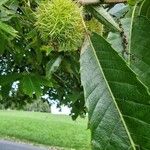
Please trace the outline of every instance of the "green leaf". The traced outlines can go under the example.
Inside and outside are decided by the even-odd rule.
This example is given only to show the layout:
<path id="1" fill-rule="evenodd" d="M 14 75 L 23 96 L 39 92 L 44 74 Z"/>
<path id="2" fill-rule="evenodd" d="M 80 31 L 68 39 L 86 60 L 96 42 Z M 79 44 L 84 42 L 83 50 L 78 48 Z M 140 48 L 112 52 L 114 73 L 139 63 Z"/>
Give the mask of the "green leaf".
<path id="1" fill-rule="evenodd" d="M 7 43 L 7 42 L 3 36 L 2 36 L 0 32 L 0 55 L 4 53 L 5 47 Z"/>
<path id="2" fill-rule="evenodd" d="M 12 84 L 16 81 L 20 79 L 22 77 L 21 74 L 13 73 L 14 74 L 2 75 L 0 77 L 0 82 L 1 90 L 0 91 L 3 98 L 8 96 L 9 93 L 12 88 Z"/>
<path id="3" fill-rule="evenodd" d="M 139 16 L 134 18 L 133 23 L 131 35 L 130 47 L 131 59 L 130 57 L 131 65 L 132 68 L 138 76 L 141 81 L 148 87 L 150 91 L 150 36 L 149 38 L 150 32 L 150 20 L 143 16 Z"/>
<path id="4" fill-rule="evenodd" d="M 62 56 L 57 56 L 59 57 L 53 58 L 47 63 L 46 68 L 46 76 L 49 80 L 50 79 L 52 74 L 55 72 L 56 72 L 60 65 L 62 61 Z"/>
<path id="5" fill-rule="evenodd" d="M 135 5 L 138 0 L 128 0 L 128 3 L 131 5 Z"/>
<path id="6" fill-rule="evenodd" d="M 123 44 L 122 43 L 122 39 L 120 35 L 121 34 L 115 33 L 110 32 L 108 35 L 107 41 L 110 42 L 110 43 L 115 50 L 120 54 L 122 54 L 124 50 Z"/>
<path id="7" fill-rule="evenodd" d="M 6 84 L 11 84 L 16 81 L 19 80 L 22 76 L 22 75 L 17 73 L 13 73 L 13 74 L 4 75 L 0 75 L 0 85 L 3 86 L 8 85 Z"/>
<path id="8" fill-rule="evenodd" d="M 24 93 L 25 94 L 31 96 L 29 97 L 33 97 L 33 94 L 35 94 L 38 99 L 42 94 L 42 86 L 46 86 L 50 87 L 52 86 L 51 82 L 47 80 L 43 77 L 37 75 L 31 74 L 26 74 L 28 75 L 24 75 L 24 76 L 20 82 L 21 82 L 21 86 Z"/>
<path id="9" fill-rule="evenodd" d="M 7 98 L 12 88 L 12 84 L 8 84 L 6 85 L 1 87 L 1 91 L 0 89 L 2 99 L 6 98 L 6 96 Z"/>
<path id="10" fill-rule="evenodd" d="M 18 37 L 17 33 L 18 33 L 14 28 L 7 24 L 2 22 L 1 20 L 0 22 L 0 30 L 1 30 L 10 35 L 13 37 Z"/>
<path id="11" fill-rule="evenodd" d="M 105 26 L 112 30 L 115 31 L 120 31 L 120 29 L 118 25 L 107 11 L 101 6 L 87 6 L 87 8 L 92 14 L 92 16 L 93 14 L 95 18 L 99 20 L 102 24 L 107 25 Z"/>
<path id="12" fill-rule="evenodd" d="M 32 76 L 28 75 L 27 75 L 23 77 L 22 82 L 21 80 L 23 92 L 31 97 L 33 97 L 34 92 L 36 96 L 39 97 L 41 96 L 42 92 L 40 85 L 37 79 Z"/>
<path id="13" fill-rule="evenodd" d="M 141 5 L 140 14 L 142 16 L 147 16 L 145 17 L 150 18 L 150 0 L 144 0 Z"/>
<path id="14" fill-rule="evenodd" d="M 38 80 L 41 86 L 52 87 L 53 87 L 53 85 L 51 81 L 46 79 L 46 77 L 36 75 L 36 77 Z"/>
<path id="15" fill-rule="evenodd" d="M 0 6 L 1 6 L 10 0 L 1 0 L 0 2 Z"/>
<path id="16" fill-rule="evenodd" d="M 83 88 L 84 86 L 85 97 L 89 115 L 89 127 L 91 131 L 92 139 L 92 146 L 93 150 L 135 150 L 137 149 L 146 150 L 150 149 L 150 119 L 149 115 L 150 111 L 150 96 L 146 88 L 137 78 L 134 72 L 129 68 L 125 62 L 111 46 L 100 36 L 96 34 L 93 34 L 84 45 L 81 52 L 81 77 Z"/>
<path id="17" fill-rule="evenodd" d="M 128 49 L 129 35 L 131 23 L 131 18 L 122 18 L 124 19 L 120 19 L 120 23 L 122 27 L 123 31 L 121 35 L 120 33 L 115 33 L 111 32 L 108 34 L 108 38 L 107 39 L 115 50 L 120 54 L 121 57 L 122 55 L 124 59 L 125 57 L 127 61 L 129 57 L 127 54 L 128 53 L 129 53 Z"/>

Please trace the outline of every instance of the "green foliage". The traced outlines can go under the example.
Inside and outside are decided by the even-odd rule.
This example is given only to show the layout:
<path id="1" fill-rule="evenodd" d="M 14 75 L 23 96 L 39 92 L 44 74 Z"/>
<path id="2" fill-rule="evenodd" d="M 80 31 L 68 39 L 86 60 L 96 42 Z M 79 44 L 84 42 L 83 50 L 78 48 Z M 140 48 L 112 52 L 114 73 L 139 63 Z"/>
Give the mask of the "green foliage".
<path id="1" fill-rule="evenodd" d="M 7 34 L 6 33 L 12 36 L 13 37 L 17 37 L 17 34 L 18 32 L 10 26 L 0 21 L 0 30 L 1 34 Z M 3 33 L 3 32 L 4 32 L 5 33 Z M 7 39 L 7 38 L 6 37 L 6 39 Z"/>
<path id="2" fill-rule="evenodd" d="M 78 51 L 65 53 L 63 52 L 54 51 L 54 48 L 50 46 L 50 43 L 46 41 L 42 41 L 39 33 L 35 27 L 36 21 L 35 13 L 37 13 L 38 7 L 43 2 L 34 0 L 29 1 L 19 0 L 9 0 L 7 1 L 3 1 L 2 6 L 0 6 L 0 21 L 10 26 L 18 32 L 17 38 L 13 37 L 8 33 L 0 34 L 0 74 L 0 83 L 1 87 L 0 94 L 1 99 L 0 103 L 4 104 L 5 108 L 11 107 L 11 102 L 15 107 L 22 108 L 27 102 L 31 103 L 34 99 L 39 97 L 45 94 L 49 94 L 49 99 L 58 100 L 58 106 L 64 104 L 72 108 L 73 117 L 85 113 L 84 101 L 82 89 L 80 82 L 79 69 L 79 55 L 80 55 Z M 67 95 L 73 95 L 73 90 L 77 91 L 79 95 L 82 93 L 78 99 L 70 100 L 67 101 Z M 74 2 L 72 3 L 67 3 L 67 6 L 72 5 L 73 8 L 77 8 L 80 12 L 75 13 L 80 14 L 81 10 Z M 17 81 L 17 90 L 12 89 L 12 86 L 15 81 Z M 76 17 L 81 21 L 82 17 L 77 15 Z M 77 45 L 76 50 L 82 45 Z M 13 92 L 12 96 L 9 92 Z M 5 37 L 8 34 L 9 36 Z M 80 106 L 80 109 L 77 107 Z M 71 39 L 74 40 L 74 38 Z"/>
<path id="3" fill-rule="evenodd" d="M 24 75 L 22 81 L 21 79 L 21 83 L 22 89 L 25 94 L 31 96 L 29 97 L 33 97 L 33 94 L 35 94 L 38 99 L 41 95 L 42 97 L 42 91 L 41 86 L 48 86 L 50 87 L 51 85 L 46 79 L 39 77 L 36 75 L 32 75 L 28 74 L 30 75 Z"/>
<path id="4" fill-rule="evenodd" d="M 82 11 L 72 0 L 52 0 L 50 1 L 45 1 L 41 2 L 38 8 L 36 14 L 35 12 L 36 16 L 37 21 L 36 21 L 35 25 L 40 34 L 40 35 L 43 40 L 48 42 L 55 50 L 64 51 L 72 51 L 77 50 L 80 46 L 84 36 L 84 32 L 81 15 Z"/>
<path id="5" fill-rule="evenodd" d="M 104 32 L 101 37 L 96 34 L 91 34 L 91 31 L 98 31 L 93 29 L 87 30 L 88 26 L 84 29 L 88 32 L 84 34 L 82 22 L 85 25 L 81 17 L 86 18 L 77 4 L 69 0 L 62 1 L 62 0 L 51 1 L 31 0 L 27 1 L 21 0 L 3 0 L 0 4 L 0 22 L 5 25 L 1 26 L 0 33 L 0 55 L 1 61 L 0 68 L 1 102 L 7 106 L 13 103 L 21 106 L 27 102 L 31 102 L 34 98 L 47 94 L 49 99 L 53 99 L 58 101 L 58 105 L 64 104 L 72 108 L 72 118 L 76 119 L 78 115 L 83 116 L 88 110 L 89 114 L 89 125 L 92 135 L 92 145 L 94 150 L 131 149 L 150 149 L 149 137 L 150 127 L 149 128 L 150 96 L 148 90 L 150 86 L 150 57 L 149 48 L 150 4 L 149 0 L 127 1 L 132 5 L 136 3 L 136 6 L 126 5 L 117 5 L 124 8 L 115 13 L 109 11 L 114 5 L 94 5 L 84 6 L 89 15 L 87 20 L 96 20 L 104 25 Z M 88 108 L 86 110 L 83 94 L 83 90 L 80 80 L 80 66 L 79 62 L 80 56 L 80 49 L 83 38 L 90 35 L 90 43 L 86 43 L 82 49 L 81 54 L 81 74 Z M 15 91 L 12 85 L 17 80 L 17 90 Z M 18 35 L 16 38 L 16 32 Z"/>
<path id="6" fill-rule="evenodd" d="M 150 6 L 150 1 L 146 0 L 144 0 L 141 5 L 140 10 L 140 15 L 147 17 L 149 20 L 150 16 L 150 8 L 149 10 Z"/>
<path id="7" fill-rule="evenodd" d="M 87 11 L 88 9 L 90 13 L 91 12 L 93 16 L 103 24 L 107 26 L 106 27 L 110 29 L 111 30 L 116 31 L 120 31 L 120 29 L 118 25 L 107 11 L 101 6 L 87 6 L 86 9 L 87 7 Z"/>
<path id="8" fill-rule="evenodd" d="M 92 139 L 93 149 L 99 149 L 118 150 L 122 149 L 123 150 L 132 149 L 134 150 L 139 147 L 142 149 L 150 149 L 149 132 L 150 131 L 149 124 L 150 124 L 148 115 L 147 114 L 150 110 L 150 104 L 149 106 L 150 96 L 146 88 L 136 77 L 136 75 L 126 64 L 104 39 L 97 34 L 93 34 L 89 40 L 90 44 L 86 43 L 82 50 L 81 55 L 81 73 L 82 83 L 84 87 L 85 97 L 87 102 L 87 106 L 89 114 L 89 127 L 92 132 Z"/>
<path id="9" fill-rule="evenodd" d="M 62 61 L 62 57 L 60 55 L 59 57 L 53 58 L 47 63 L 46 68 L 46 74 L 47 78 L 51 78 L 51 75 L 55 72 L 56 72 L 60 65 Z"/>
<path id="10" fill-rule="evenodd" d="M 87 21 L 85 21 L 86 26 L 89 31 L 91 32 L 95 32 L 101 35 L 102 35 L 103 31 L 103 26 L 100 22 L 93 18 L 91 20 Z"/>
<path id="11" fill-rule="evenodd" d="M 132 68 L 137 74 L 140 80 L 150 89 L 150 60 L 149 62 L 150 55 L 150 50 L 149 52 L 150 45 L 149 47 L 150 40 L 148 32 L 149 34 L 150 32 L 150 28 L 149 30 L 150 23 L 149 19 L 145 18 L 147 17 L 140 16 L 139 17 L 135 17 L 133 22 L 131 38 L 130 47 L 130 53 L 132 53 L 132 55 L 130 58 L 131 62 L 131 66 Z M 143 39 L 144 36 L 144 41 Z"/>
<path id="12" fill-rule="evenodd" d="M 128 3 L 131 5 L 135 5 L 138 0 L 128 0 Z"/>
<path id="13" fill-rule="evenodd" d="M 149 64 L 150 60 L 148 47 L 149 37 L 148 35 L 149 31 L 149 1 L 144 1 L 137 5 L 133 10 L 132 16 L 129 14 L 124 13 L 118 17 L 118 14 L 114 14 L 119 21 L 122 32 L 120 33 L 113 33 L 109 34 L 108 40 L 111 41 L 112 45 L 115 49 L 112 49 L 108 43 L 101 37 L 95 34 L 91 36 L 88 42 L 83 47 L 81 54 L 81 73 L 82 81 L 84 88 L 85 97 L 88 110 L 89 114 L 89 128 L 91 129 L 92 137 L 92 143 L 93 149 L 106 149 L 110 150 L 125 149 L 150 149 L 149 134 L 150 127 L 149 126 L 150 122 L 149 121 L 148 113 L 150 110 L 150 104 L 149 106 L 150 96 L 148 91 L 149 85 Z M 117 54 L 117 53 L 125 58 L 124 62 Z M 126 60 L 129 65 L 133 70 L 133 72 L 125 62 Z M 122 16 L 127 16 L 127 18 L 122 18 Z"/>
<path id="14" fill-rule="evenodd" d="M 150 92 L 150 62 L 149 57 L 150 59 L 150 53 L 149 48 L 150 48 L 149 44 L 150 40 L 149 36 L 150 30 L 149 28 L 150 24 L 149 17 L 150 19 L 150 14 L 149 10 L 150 6 L 150 1 L 146 0 L 144 0 L 142 4 L 141 5 L 140 10 L 139 12 L 140 16 L 136 16 L 136 14 L 132 14 L 135 15 L 132 21 L 132 29 L 130 35 L 130 40 L 129 51 L 132 55 L 130 56 L 131 64 L 131 68 L 135 71 L 139 78 L 149 89 Z M 144 41 L 143 39 L 144 36 Z"/>

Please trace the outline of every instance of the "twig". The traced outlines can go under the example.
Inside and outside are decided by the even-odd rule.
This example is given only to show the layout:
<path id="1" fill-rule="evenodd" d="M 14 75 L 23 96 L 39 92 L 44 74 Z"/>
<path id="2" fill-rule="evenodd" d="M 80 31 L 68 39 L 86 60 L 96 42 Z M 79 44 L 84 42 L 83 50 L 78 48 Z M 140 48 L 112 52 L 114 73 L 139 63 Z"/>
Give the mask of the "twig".
<path id="1" fill-rule="evenodd" d="M 78 0 L 79 3 L 83 5 L 96 4 L 100 3 L 101 4 L 114 4 L 121 3 L 125 3 L 128 1 L 126 0 Z"/>

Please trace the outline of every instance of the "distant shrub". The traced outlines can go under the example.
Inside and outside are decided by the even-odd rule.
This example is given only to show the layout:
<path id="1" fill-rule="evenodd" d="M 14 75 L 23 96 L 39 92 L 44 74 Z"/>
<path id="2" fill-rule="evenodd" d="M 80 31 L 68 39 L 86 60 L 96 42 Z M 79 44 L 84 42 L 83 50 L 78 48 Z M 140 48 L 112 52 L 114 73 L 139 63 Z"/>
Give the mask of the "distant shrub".
<path id="1" fill-rule="evenodd" d="M 3 110 L 4 109 L 4 105 L 0 104 L 0 110 Z"/>
<path id="2" fill-rule="evenodd" d="M 30 104 L 31 103 L 29 103 L 23 107 L 23 110 L 28 111 L 43 112 L 51 112 L 51 108 L 50 103 L 49 105 L 47 101 L 39 100 L 35 100 L 34 102 Z"/>
<path id="3" fill-rule="evenodd" d="M 12 102 L 11 105 L 9 105 L 6 103 L 0 103 L 0 110 L 8 109 L 15 110 L 21 110 L 28 111 L 43 112 L 51 112 L 51 104 L 50 104 L 46 101 L 39 99 L 40 100 L 35 100 L 31 102 L 29 102 L 26 104 L 21 105 L 23 106 L 17 105 L 16 104 Z"/>

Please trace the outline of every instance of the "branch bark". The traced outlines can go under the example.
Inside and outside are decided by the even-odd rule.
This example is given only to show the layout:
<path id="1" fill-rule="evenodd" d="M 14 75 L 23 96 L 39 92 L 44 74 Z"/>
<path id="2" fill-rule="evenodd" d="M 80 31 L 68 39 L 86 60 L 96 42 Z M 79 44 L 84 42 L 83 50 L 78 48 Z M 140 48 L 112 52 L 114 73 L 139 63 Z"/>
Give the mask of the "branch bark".
<path id="1" fill-rule="evenodd" d="M 124 3 L 128 1 L 126 0 L 103 0 L 103 2 L 100 1 L 102 0 L 79 0 L 79 4 L 80 3 L 83 5 L 98 4 L 98 3 L 105 4 L 111 4 Z"/>
<path id="2" fill-rule="evenodd" d="M 126 0 L 104 0 L 103 4 L 104 3 L 108 3 L 106 4 L 111 3 L 124 3 L 128 1 Z"/>

